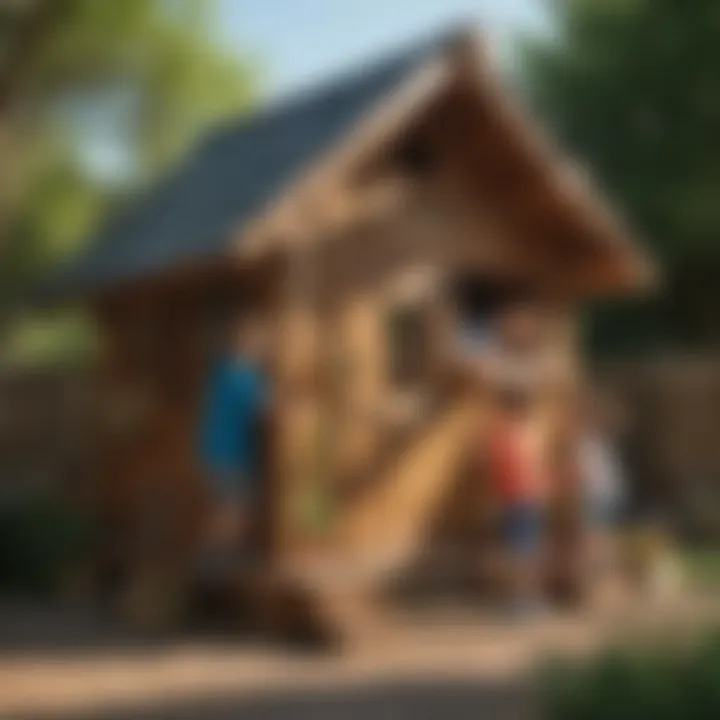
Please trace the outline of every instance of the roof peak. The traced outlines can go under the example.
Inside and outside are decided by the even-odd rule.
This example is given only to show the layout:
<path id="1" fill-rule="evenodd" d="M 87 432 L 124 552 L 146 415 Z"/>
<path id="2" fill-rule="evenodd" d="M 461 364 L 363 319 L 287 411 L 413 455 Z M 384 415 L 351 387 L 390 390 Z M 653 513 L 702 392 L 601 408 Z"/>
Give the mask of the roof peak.
<path id="1" fill-rule="evenodd" d="M 248 131 L 255 125 L 265 125 L 276 118 L 284 116 L 305 104 L 330 103 L 345 91 L 348 86 L 371 81 L 377 74 L 386 74 L 391 67 L 411 69 L 413 65 L 423 63 L 435 55 L 440 55 L 463 43 L 478 40 L 481 32 L 477 23 L 459 20 L 448 24 L 439 30 L 423 33 L 398 45 L 392 50 L 382 53 L 366 62 L 345 67 L 318 81 L 300 89 L 294 89 L 264 102 L 246 112 L 219 122 L 200 136 L 199 147 L 211 146 L 217 138 L 240 131 Z"/>

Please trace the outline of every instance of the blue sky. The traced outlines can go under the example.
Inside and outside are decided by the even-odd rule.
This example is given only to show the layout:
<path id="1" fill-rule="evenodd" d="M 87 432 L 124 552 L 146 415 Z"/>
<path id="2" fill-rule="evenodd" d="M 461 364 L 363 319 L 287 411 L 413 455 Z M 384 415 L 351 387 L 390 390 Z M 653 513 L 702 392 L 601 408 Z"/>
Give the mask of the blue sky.
<path id="1" fill-rule="evenodd" d="M 472 19 L 481 24 L 498 54 L 506 59 L 512 47 L 512 38 L 519 32 L 543 32 L 548 28 L 542 0 L 219 0 L 218 34 L 223 43 L 232 48 L 257 56 L 267 72 L 263 89 L 269 95 L 280 95 L 311 84 L 402 43 L 427 34 L 461 19 Z"/>

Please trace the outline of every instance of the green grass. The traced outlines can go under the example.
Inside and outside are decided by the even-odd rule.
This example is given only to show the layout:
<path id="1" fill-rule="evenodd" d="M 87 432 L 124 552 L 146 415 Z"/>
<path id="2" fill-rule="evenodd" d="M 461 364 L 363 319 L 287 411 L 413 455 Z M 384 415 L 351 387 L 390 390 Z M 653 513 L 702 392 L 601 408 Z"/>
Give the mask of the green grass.
<path id="1" fill-rule="evenodd" d="M 688 579 L 692 586 L 703 588 L 716 588 L 720 589 L 720 549 L 704 549 L 702 550 L 688 550 L 682 553 L 682 558 L 683 566 Z"/>
<path id="2" fill-rule="evenodd" d="M 682 644 L 675 641 L 637 649 L 618 648 L 609 650 L 588 663 L 564 663 L 548 668 L 541 678 L 540 691 L 541 717 L 551 720 L 671 720 L 714 720 L 720 717 L 720 632 L 714 631 L 695 641 Z"/>
<path id="3" fill-rule="evenodd" d="M 720 628 L 714 627 L 701 633 L 689 630 L 664 635 L 658 640 L 635 647 L 625 645 L 607 650 L 589 661 L 559 662 L 546 667 L 540 678 L 541 717 L 551 720 L 689 720 L 720 719 Z M 686 550 L 680 556 L 684 575 L 690 587 L 701 589 L 720 589 L 720 549 Z"/>

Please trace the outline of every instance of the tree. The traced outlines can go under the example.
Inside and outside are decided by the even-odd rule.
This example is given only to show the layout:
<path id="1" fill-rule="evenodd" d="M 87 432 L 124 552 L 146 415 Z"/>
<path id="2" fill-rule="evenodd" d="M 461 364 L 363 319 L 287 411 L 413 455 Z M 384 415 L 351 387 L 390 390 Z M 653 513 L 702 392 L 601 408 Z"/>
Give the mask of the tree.
<path id="1" fill-rule="evenodd" d="M 0 44 L 3 48 L 3 53 L 0 59 L 0 111 L 5 110 L 12 102 L 16 92 L 22 85 L 27 71 L 37 50 L 41 45 L 45 36 L 51 29 L 61 9 L 61 5 L 47 0 L 32 0 L 28 2 L 10 2 L 0 6 Z"/>
<path id="2" fill-rule="evenodd" d="M 43 17 L 42 32 L 31 53 L 23 55 L 23 64 L 2 75 L 12 89 L 12 112 L 3 112 L 8 148 L 15 149 L 15 163 L 5 163 L 0 181 L 14 191 L 13 205 L 4 212 L 6 236 L 0 259 L 0 328 L 17 298 L 37 276 L 78 247 L 109 208 L 120 203 L 167 168 L 185 152 L 202 129 L 215 120 L 244 111 L 253 99 L 255 74 L 252 65 L 220 49 L 212 38 L 213 3 L 205 0 L 61 0 L 61 11 Z M 0 30 L 9 35 L 0 14 Z M 41 0 L 35 0 L 32 7 L 45 7 Z"/>
<path id="3" fill-rule="evenodd" d="M 717 92 L 717 78 L 720 71 L 720 5 L 711 0 L 556 0 L 549 5 L 556 23 L 553 38 L 529 42 L 525 52 L 524 79 L 534 101 L 569 148 L 589 163 L 610 195 L 616 200 L 663 263 L 666 279 L 662 297 L 596 313 L 594 326 L 596 343 L 608 350 L 634 350 L 643 345 L 703 346 L 720 344 L 720 328 L 715 319 L 720 306 L 720 96 Z"/>

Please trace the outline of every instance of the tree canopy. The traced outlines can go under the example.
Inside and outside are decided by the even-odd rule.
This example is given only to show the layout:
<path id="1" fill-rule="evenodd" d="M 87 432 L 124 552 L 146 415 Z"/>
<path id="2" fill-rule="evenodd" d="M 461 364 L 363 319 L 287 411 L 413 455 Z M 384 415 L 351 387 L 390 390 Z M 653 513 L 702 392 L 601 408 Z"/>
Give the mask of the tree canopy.
<path id="1" fill-rule="evenodd" d="M 214 3 L 208 0 L 63 0 L 60 11 L 47 18 L 42 36 L 31 56 L 25 57 L 21 75 L 15 80 L 12 111 L 3 115 L 5 134 L 15 152 L 12 166 L 6 163 L 0 181 L 15 189 L 12 206 L 3 213 L 4 242 L 0 247 L 0 316 L 39 274 L 77 248 L 108 208 L 122 202 L 186 152 L 201 130 L 217 119 L 242 112 L 253 101 L 257 69 L 253 63 L 219 47 L 213 37 Z M 0 38 L 10 34 L 8 17 L 0 16 Z"/>
<path id="2" fill-rule="evenodd" d="M 524 80 L 532 97 L 564 144 L 595 171 L 602 186 L 614 199 L 664 265 L 665 283 L 661 296 L 595 314 L 595 342 L 604 350 L 635 350 L 641 347 L 704 347 L 720 343 L 720 329 L 714 319 L 720 307 L 720 101 L 716 82 L 720 69 L 720 5 L 712 0 L 553 0 L 548 4 L 556 25 L 551 37 L 529 41 L 524 54 Z"/>

